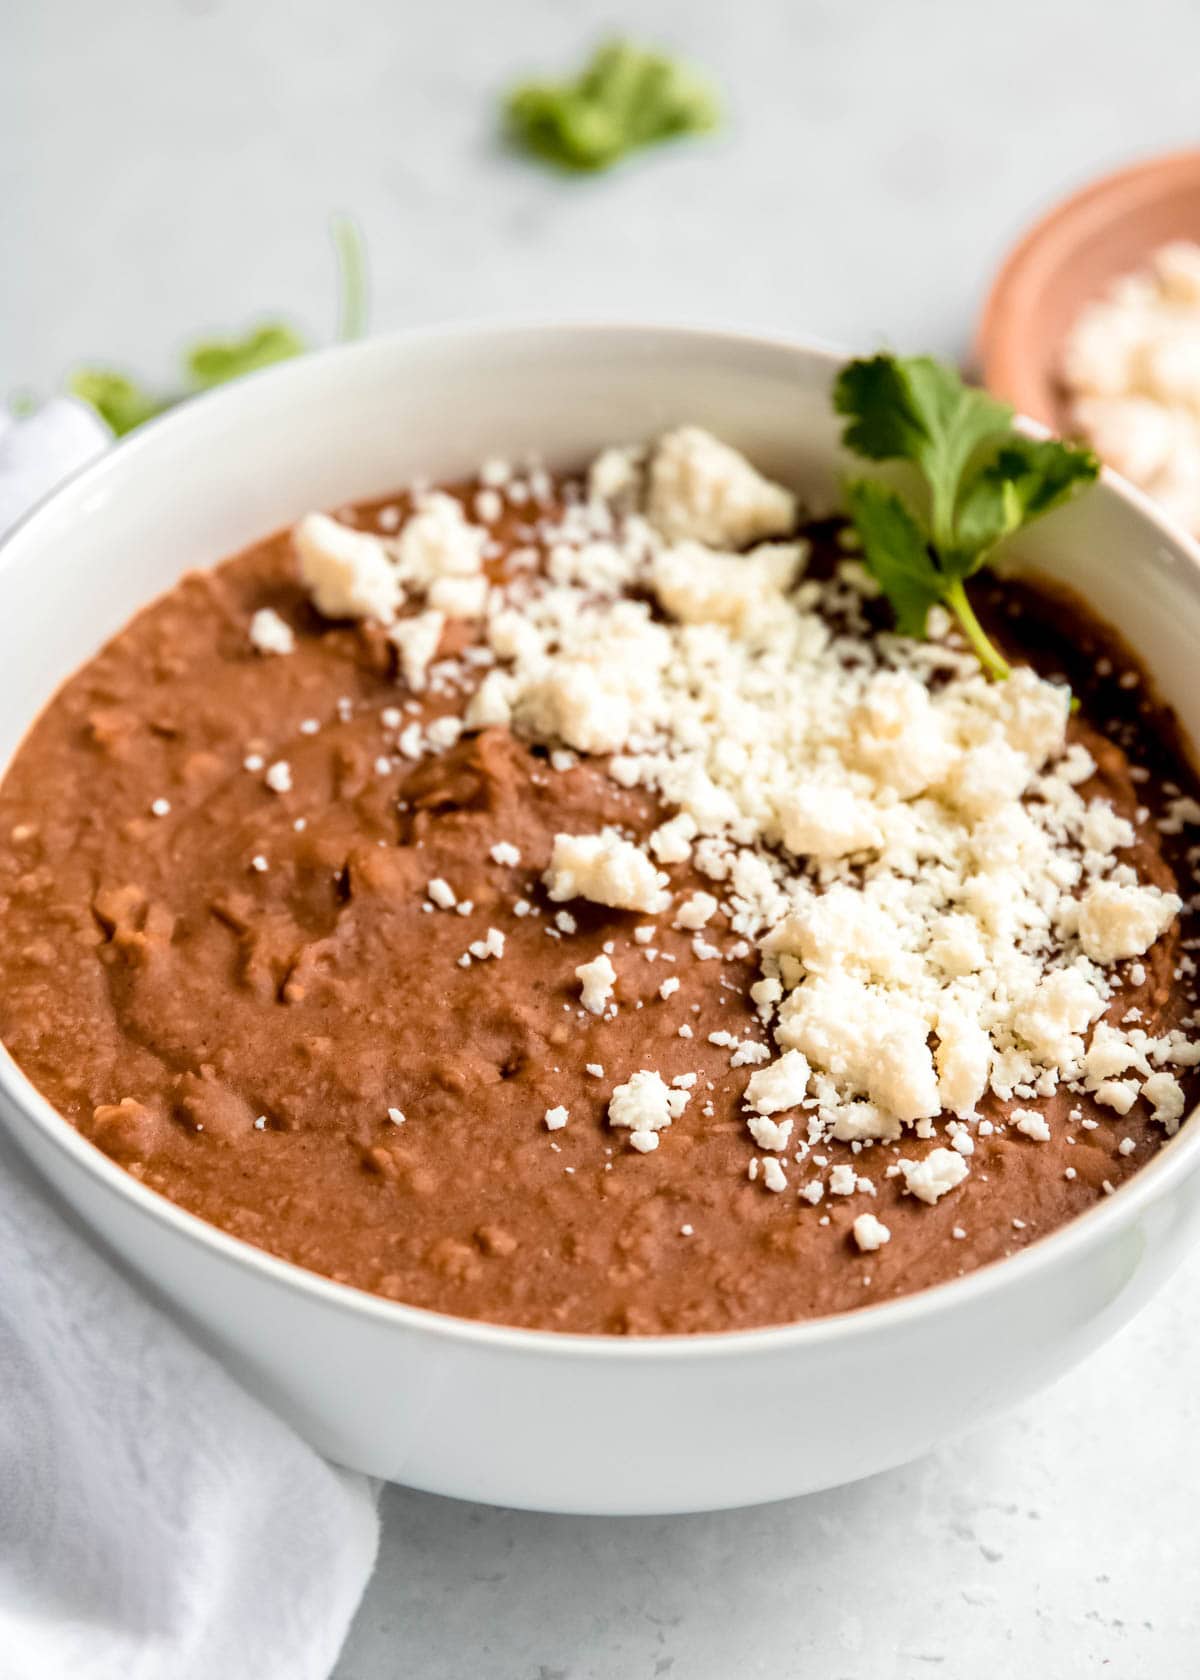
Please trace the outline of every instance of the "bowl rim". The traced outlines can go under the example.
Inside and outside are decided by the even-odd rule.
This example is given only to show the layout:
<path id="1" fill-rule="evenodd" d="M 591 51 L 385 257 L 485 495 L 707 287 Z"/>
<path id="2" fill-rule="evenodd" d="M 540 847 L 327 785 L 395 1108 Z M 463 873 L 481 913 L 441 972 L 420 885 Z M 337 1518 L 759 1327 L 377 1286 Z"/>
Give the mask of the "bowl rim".
<path id="1" fill-rule="evenodd" d="M 902 1331 L 1028 1282 L 1040 1272 L 1075 1261 L 1120 1234 L 1150 1205 L 1168 1194 L 1200 1166 L 1200 1112 L 1194 1109 L 1154 1156 L 1110 1196 L 1011 1255 L 899 1298 L 823 1316 L 743 1329 L 637 1336 L 536 1329 L 462 1317 L 372 1294 L 281 1258 L 202 1219 L 136 1179 L 80 1134 L 42 1095 L 0 1043 L 0 1094 L 12 1109 L 0 1117 L 15 1144 L 27 1155 L 21 1130 L 30 1123 L 45 1142 L 117 1198 L 226 1266 L 249 1268 L 265 1282 L 307 1298 L 322 1307 L 446 1343 L 508 1353 L 628 1363 L 731 1358 L 796 1351 Z M 399 330 L 356 343 L 329 347 L 202 394 L 154 420 L 83 466 L 38 501 L 0 541 L 0 589 L 7 560 L 19 543 L 39 541 L 39 531 L 63 502 L 116 476 L 117 491 L 151 441 L 168 429 L 182 434 L 218 408 L 235 411 L 268 383 L 280 389 L 318 379 L 332 368 L 424 346 L 461 349 L 486 340 L 568 337 L 647 337 L 723 344 L 730 352 L 756 350 L 806 358 L 832 371 L 852 352 L 805 336 L 751 331 L 725 325 L 647 320 L 507 318 Z M 1157 537 L 1200 575 L 1200 544 L 1170 522 L 1145 494 L 1106 468 L 1101 483 L 1152 527 Z M 79 1215 L 91 1240 L 110 1246 L 85 1215 Z M 1021 421 L 1037 434 L 1045 433 L 1041 423 Z"/>

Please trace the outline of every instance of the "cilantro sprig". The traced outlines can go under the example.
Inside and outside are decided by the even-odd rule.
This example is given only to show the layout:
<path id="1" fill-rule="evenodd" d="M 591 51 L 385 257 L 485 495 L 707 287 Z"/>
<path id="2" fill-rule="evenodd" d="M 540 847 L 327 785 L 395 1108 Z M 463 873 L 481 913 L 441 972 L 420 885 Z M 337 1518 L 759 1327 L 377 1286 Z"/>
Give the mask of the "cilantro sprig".
<path id="1" fill-rule="evenodd" d="M 67 384 L 72 393 L 91 405 L 119 438 L 190 395 L 224 384 L 257 370 L 300 355 L 310 347 L 302 336 L 285 321 L 264 321 L 238 337 L 200 340 L 186 349 L 183 356 L 184 387 L 168 393 L 155 392 L 124 373 L 105 367 L 81 367 L 72 373 Z M 343 341 L 361 336 L 366 326 L 367 288 L 362 240 L 356 224 L 347 216 L 337 216 L 331 225 L 339 278 L 339 336 Z"/>
<path id="2" fill-rule="evenodd" d="M 621 39 L 602 44 L 578 76 L 561 81 L 535 80 L 516 87 L 507 96 L 505 110 L 510 133 L 524 149 L 561 168 L 574 171 L 597 171 L 607 168 L 633 150 L 682 135 L 715 129 L 720 119 L 720 103 L 710 82 L 679 61 Z"/>
<path id="3" fill-rule="evenodd" d="M 956 370 L 926 357 L 904 358 L 884 354 L 847 363 L 834 385 L 834 407 L 846 420 L 842 440 L 845 448 L 869 461 L 909 463 L 916 472 L 915 500 L 878 478 L 859 478 L 845 486 L 849 513 L 861 541 L 865 563 L 891 601 L 900 633 L 923 639 L 929 607 L 941 603 L 955 615 L 986 672 L 999 679 L 1008 675 L 1010 667 L 976 619 L 964 582 L 991 562 L 998 545 L 1041 515 L 1073 498 L 1096 478 L 1100 463 L 1090 450 L 1058 441 L 1031 438 L 1015 430 L 1011 406 L 965 384 Z"/>

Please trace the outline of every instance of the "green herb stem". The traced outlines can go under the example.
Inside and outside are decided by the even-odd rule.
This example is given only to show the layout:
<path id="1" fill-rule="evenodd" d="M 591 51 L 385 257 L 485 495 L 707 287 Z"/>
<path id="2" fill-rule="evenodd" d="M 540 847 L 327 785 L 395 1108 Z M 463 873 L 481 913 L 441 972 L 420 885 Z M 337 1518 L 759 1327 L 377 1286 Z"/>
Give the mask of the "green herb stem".
<path id="1" fill-rule="evenodd" d="M 339 313 L 338 336 L 342 343 L 360 339 L 366 331 L 368 315 L 368 291 L 364 242 L 357 224 L 349 215 L 339 213 L 332 218 L 331 227 L 339 278 Z"/>
<path id="2" fill-rule="evenodd" d="M 943 600 L 957 618 L 975 653 L 988 675 L 996 679 L 1005 679 L 1011 674 L 1011 668 L 983 629 L 970 603 L 961 579 L 952 579 L 945 587 Z"/>

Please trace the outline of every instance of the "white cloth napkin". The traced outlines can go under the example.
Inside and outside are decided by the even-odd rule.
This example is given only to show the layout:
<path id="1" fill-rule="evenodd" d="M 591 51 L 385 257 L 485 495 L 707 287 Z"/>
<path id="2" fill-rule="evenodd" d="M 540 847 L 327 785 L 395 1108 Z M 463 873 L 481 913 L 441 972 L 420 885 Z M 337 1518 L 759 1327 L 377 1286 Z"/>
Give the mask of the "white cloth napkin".
<path id="1" fill-rule="evenodd" d="M 378 1536 L 374 1488 L 367 1479 L 334 1469 L 240 1387 L 86 1241 L 75 1221 L 0 1131 L 0 1676 L 16 1680 L 324 1680 L 334 1663 L 374 1562 Z M 29 420 L 0 424 L 0 532 L 65 474 L 108 444 L 108 430 L 80 403 L 58 399 Z"/>

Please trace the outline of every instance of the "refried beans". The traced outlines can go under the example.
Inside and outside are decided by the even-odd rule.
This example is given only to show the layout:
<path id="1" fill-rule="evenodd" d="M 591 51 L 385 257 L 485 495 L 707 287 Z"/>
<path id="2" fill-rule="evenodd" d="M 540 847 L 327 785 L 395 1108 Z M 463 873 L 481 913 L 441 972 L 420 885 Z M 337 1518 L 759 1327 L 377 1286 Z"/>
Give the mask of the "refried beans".
<path id="1" fill-rule="evenodd" d="M 414 1306 L 513 1325 L 604 1334 L 705 1332 L 777 1324 L 888 1301 L 1017 1252 L 1120 1187 L 1165 1141 L 1145 1099 L 1121 1113 L 1078 1085 L 1003 1099 L 987 1090 L 970 1121 L 969 1174 L 930 1204 L 890 1167 L 947 1146 L 946 1117 L 887 1141 L 805 1140 L 804 1111 L 785 1151 L 787 1191 L 771 1194 L 742 1101 L 756 1066 L 729 1047 L 770 1041 L 750 989 L 763 975 L 756 943 L 736 936 L 722 907 L 697 929 L 580 897 L 552 903 L 543 880 L 558 835 L 615 831 L 641 847 L 676 808 L 650 788 L 615 781 L 603 753 L 566 752 L 505 724 L 427 734 L 436 718 L 459 718 L 488 666 L 481 620 L 446 615 L 435 658 L 458 677 L 414 688 L 384 625 L 323 617 L 300 580 L 291 538 L 282 533 L 179 585 L 143 611 L 62 688 L 32 729 L 0 788 L 0 1036 L 24 1073 L 71 1124 L 142 1183 L 236 1237 L 335 1280 Z M 1012 658 L 1069 684 L 1077 702 L 1066 736 L 1091 756 L 1080 796 L 1105 801 L 1135 832 L 1119 856 L 1143 881 L 1190 898 L 1189 825 L 1163 817 L 1198 792 L 1170 719 L 1132 658 L 1077 602 L 1027 583 L 991 581 L 979 590 L 980 609 Z M 1158 1035 L 1191 1024 L 1194 918 L 1187 905 L 1138 963 L 1120 965 L 1104 1018 Z M 547 562 L 541 527 L 578 491 L 556 480 L 536 502 L 484 482 L 450 492 L 488 529 L 487 577 L 543 576 Z M 646 1068 L 692 1094 L 653 1148 L 634 1149 L 607 1113 L 615 1086 Z M 837 521 L 806 525 L 806 579 L 830 578 L 848 558 Z M 342 513 L 343 522 L 389 540 L 413 504 L 406 494 Z M 667 865 L 672 903 L 724 890 L 692 856 Z M 578 968 L 605 953 L 616 977 L 600 1014 L 581 1008 Z M 254 644 L 249 627 L 264 608 L 291 628 L 276 652 Z M 851 1229 L 868 1212 L 888 1230 L 886 1245 L 864 1252 Z M 1018 1129 L 1014 1115 L 1043 1115 L 1048 1136 Z M 1191 1107 L 1197 1081 L 1187 1066 L 1177 1073 Z M 888 614 L 866 599 L 872 636 Z M 796 1194 L 817 1178 L 819 1200 Z"/>

